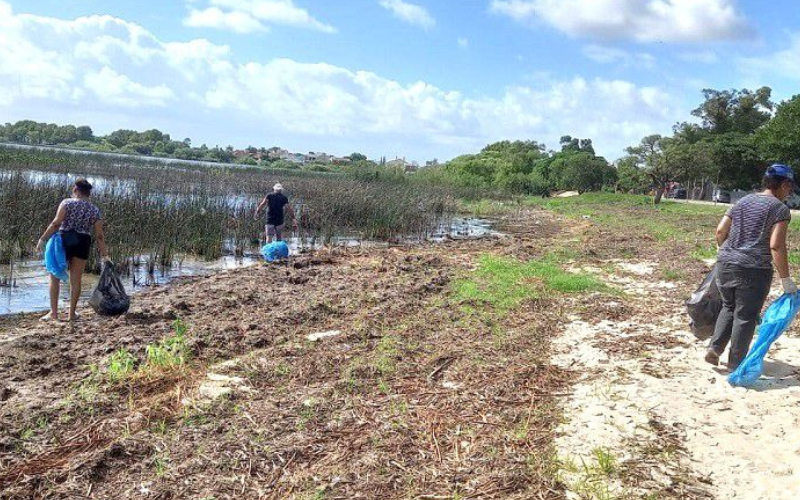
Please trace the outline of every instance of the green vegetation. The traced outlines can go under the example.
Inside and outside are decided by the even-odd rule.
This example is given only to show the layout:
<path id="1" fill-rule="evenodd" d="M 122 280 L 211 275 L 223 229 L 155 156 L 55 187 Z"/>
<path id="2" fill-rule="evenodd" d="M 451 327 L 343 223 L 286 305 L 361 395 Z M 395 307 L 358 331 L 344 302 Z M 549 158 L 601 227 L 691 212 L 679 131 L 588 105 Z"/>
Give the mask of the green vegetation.
<path id="1" fill-rule="evenodd" d="M 336 235 L 368 239 L 421 238 L 433 231 L 445 215 L 453 211 L 453 199 L 445 189 L 413 183 L 403 176 L 384 172 L 374 176 L 316 173 L 248 168 L 216 168 L 176 163 L 167 165 L 154 160 L 123 161 L 105 156 L 57 152 L 26 152 L 0 146 L 0 224 L 0 262 L 7 263 L 32 257 L 36 241 L 53 217 L 60 201 L 69 195 L 70 185 L 78 174 L 96 179 L 93 200 L 103 212 L 108 243 L 115 261 L 123 267 L 144 265 L 150 272 L 157 267 L 169 267 L 183 254 L 214 260 L 227 252 L 243 252 L 258 244 L 265 219 L 254 220 L 254 208 L 277 180 L 283 183 L 299 218 L 299 235 L 305 243 L 330 242 Z M 98 264 L 93 260 L 88 265 L 96 270 Z"/>
<path id="2" fill-rule="evenodd" d="M 485 255 L 480 258 L 478 270 L 471 277 L 457 281 L 454 286 L 456 300 L 463 304 L 485 303 L 490 305 L 496 313 L 504 314 L 520 305 L 524 301 L 539 296 L 542 290 L 547 290 L 565 293 L 608 290 L 606 286 L 595 277 L 565 271 L 559 265 L 559 256 L 551 255 L 540 260 L 522 262 L 515 259 Z"/>
<path id="3" fill-rule="evenodd" d="M 426 169 L 414 175 L 418 180 L 454 186 L 462 196 L 474 198 L 494 194 L 505 194 L 518 195 L 525 194 L 544 195 L 555 189 L 585 191 L 601 190 L 605 186 L 613 186 L 616 179 L 616 171 L 604 158 L 596 156 L 590 139 L 580 139 L 564 136 L 561 140 L 559 152 L 545 151 L 545 147 L 535 141 L 503 141 L 488 145 L 478 154 L 460 156 L 440 167 Z"/>
<path id="4" fill-rule="evenodd" d="M 796 163 L 800 160 L 800 140 L 795 132 L 800 121 L 800 95 L 778 106 L 778 112 L 772 117 L 775 104 L 771 100 L 771 88 L 763 87 L 754 91 L 748 89 L 724 91 L 709 89 L 703 91 L 704 101 L 691 113 L 701 120 L 700 124 L 685 122 L 675 126 L 673 136 L 650 135 L 643 138 L 638 145 L 628 148 L 629 156 L 620 161 L 620 185 L 631 191 L 643 192 L 654 186 L 658 203 L 669 182 L 680 182 L 701 197 L 706 194 L 707 182 L 712 182 L 724 189 L 752 189 L 758 184 L 765 167 L 773 161 Z"/>
<path id="5" fill-rule="evenodd" d="M 580 466 L 569 460 L 559 460 L 561 471 L 562 481 L 568 485 L 569 489 L 578 495 L 581 499 L 594 500 L 620 500 L 630 497 L 620 488 L 614 488 L 613 485 L 618 478 L 618 461 L 611 451 L 604 448 L 595 448 L 592 452 L 592 460 L 588 463 L 582 460 Z"/>
<path id="6" fill-rule="evenodd" d="M 163 339 L 157 343 L 146 346 L 146 361 L 145 365 L 146 369 L 158 368 L 159 369 L 171 369 L 178 368 L 184 365 L 189 357 L 189 351 L 186 341 L 186 336 L 188 332 L 188 327 L 180 320 L 175 320 L 173 326 L 174 334 Z"/>
<path id="7" fill-rule="evenodd" d="M 568 136 L 561 137 L 560 150 L 548 150 L 536 141 L 503 141 L 488 145 L 480 153 L 460 156 L 440 167 L 424 169 L 416 176 L 438 184 L 452 185 L 464 197 L 478 198 L 492 196 L 529 195 L 544 196 L 556 190 L 572 190 L 580 193 L 605 190 L 618 192 L 642 194 L 654 192 L 657 204 L 671 182 L 679 182 L 687 188 L 690 198 L 707 198 L 709 186 L 713 183 L 723 189 L 752 189 L 757 186 L 765 168 L 769 163 L 777 161 L 800 165 L 800 139 L 795 132 L 800 124 L 800 95 L 779 105 L 773 118 L 772 112 L 777 107 L 771 100 L 771 88 L 763 87 L 754 91 L 746 89 L 725 91 L 707 89 L 703 91 L 704 100 L 692 113 L 701 123 L 685 122 L 675 125 L 673 136 L 649 135 L 626 150 L 628 154 L 611 165 L 603 158 L 595 155 L 591 139 L 579 139 Z"/>
<path id="8" fill-rule="evenodd" d="M 609 193 L 588 193 L 578 197 L 546 199 L 528 198 L 524 202 L 543 207 L 571 218 L 583 219 L 609 227 L 623 229 L 632 228 L 637 229 L 643 234 L 660 242 L 669 243 L 682 242 L 691 244 L 695 249 L 693 254 L 696 258 L 703 259 L 715 256 L 714 229 L 727 208 L 722 206 L 668 202 L 654 206 L 648 197 L 636 195 L 625 195 Z"/>
<path id="9" fill-rule="evenodd" d="M 130 374 L 134 373 L 136 361 L 133 355 L 123 348 L 122 347 L 110 356 L 106 373 L 109 380 L 113 383 L 126 379 Z"/>

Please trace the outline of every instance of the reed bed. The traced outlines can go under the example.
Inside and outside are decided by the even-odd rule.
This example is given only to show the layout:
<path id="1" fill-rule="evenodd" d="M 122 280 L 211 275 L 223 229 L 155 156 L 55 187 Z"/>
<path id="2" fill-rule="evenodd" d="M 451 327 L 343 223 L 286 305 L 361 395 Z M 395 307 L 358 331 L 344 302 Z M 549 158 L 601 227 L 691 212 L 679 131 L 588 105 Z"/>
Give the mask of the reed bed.
<path id="1" fill-rule="evenodd" d="M 424 239 L 454 208 L 453 198 L 445 191 L 432 186 L 422 187 L 398 178 L 364 180 L 351 175 L 206 165 L 187 162 L 163 162 L 152 159 L 124 158 L 93 154 L 47 151 L 27 151 L 0 147 L 0 262 L 7 263 L 32 257 L 36 241 L 54 215 L 58 203 L 68 195 L 75 177 L 87 177 L 95 186 L 92 200 L 103 211 L 108 243 L 115 261 L 135 265 L 170 266 L 178 256 L 187 254 L 212 261 L 228 253 L 243 253 L 254 250 L 262 237 L 265 217 L 253 218 L 256 205 L 277 181 L 281 181 L 298 215 L 301 235 L 324 244 L 342 236 L 373 240 Z M 97 268 L 94 258 L 89 267 Z"/>

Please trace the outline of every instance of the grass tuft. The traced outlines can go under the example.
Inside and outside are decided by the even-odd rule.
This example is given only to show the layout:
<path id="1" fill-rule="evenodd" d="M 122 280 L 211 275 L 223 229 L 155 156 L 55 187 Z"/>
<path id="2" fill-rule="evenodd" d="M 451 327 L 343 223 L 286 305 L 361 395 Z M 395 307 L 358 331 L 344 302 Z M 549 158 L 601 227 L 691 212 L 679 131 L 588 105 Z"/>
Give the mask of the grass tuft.
<path id="1" fill-rule="evenodd" d="M 510 258 L 485 255 L 480 258 L 478 267 L 473 276 L 454 282 L 455 301 L 465 304 L 478 302 L 488 304 L 493 307 L 496 312 L 505 313 L 519 306 L 526 300 L 540 296 L 543 291 L 553 291 L 565 293 L 573 293 L 608 290 L 608 287 L 595 277 L 567 272 L 558 265 L 565 257 L 554 254 L 543 259 L 525 262 Z"/>
<path id="2" fill-rule="evenodd" d="M 189 355 L 189 351 L 186 341 L 186 335 L 188 331 L 187 325 L 182 320 L 178 319 L 173 322 L 174 334 L 165 338 L 159 342 L 146 347 L 146 368 L 149 369 L 153 368 L 168 369 L 178 368 L 184 365 L 188 359 Z"/>

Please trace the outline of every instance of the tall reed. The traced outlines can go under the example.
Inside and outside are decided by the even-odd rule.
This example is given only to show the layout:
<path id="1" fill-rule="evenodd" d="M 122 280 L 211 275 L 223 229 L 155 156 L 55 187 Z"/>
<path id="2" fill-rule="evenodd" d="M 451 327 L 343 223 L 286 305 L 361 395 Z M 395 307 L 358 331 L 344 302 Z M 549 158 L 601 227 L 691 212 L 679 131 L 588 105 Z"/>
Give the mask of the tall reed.
<path id="1" fill-rule="evenodd" d="M 194 163 L 172 162 L 168 164 L 153 159 L 124 159 L 93 154 L 16 150 L 0 147 L 0 262 L 9 262 L 31 256 L 37 239 L 54 215 L 58 203 L 68 195 L 72 183 L 77 176 L 86 176 L 96 185 L 92 200 L 103 212 L 108 242 L 116 261 L 155 266 L 168 266 L 179 255 L 187 254 L 206 259 L 216 259 L 225 253 L 252 250 L 263 233 L 265 219 L 252 217 L 257 204 L 280 180 L 297 213 L 302 233 L 318 241 L 328 242 L 338 236 L 353 236 L 365 239 L 423 238 L 453 209 L 453 199 L 447 192 L 432 186 L 420 186 L 398 177 L 360 179 L 353 175 L 217 166 L 200 166 Z"/>

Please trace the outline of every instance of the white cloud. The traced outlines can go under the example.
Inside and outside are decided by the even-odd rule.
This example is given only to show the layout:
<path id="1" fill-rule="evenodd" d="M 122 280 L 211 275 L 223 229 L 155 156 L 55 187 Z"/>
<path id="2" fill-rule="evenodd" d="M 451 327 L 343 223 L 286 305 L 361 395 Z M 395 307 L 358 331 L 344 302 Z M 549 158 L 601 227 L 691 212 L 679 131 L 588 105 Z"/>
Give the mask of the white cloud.
<path id="1" fill-rule="evenodd" d="M 630 39 L 642 42 L 693 42 L 742 39 L 752 36 L 752 31 L 742 14 L 737 11 L 734 0 L 492 0 L 490 11 L 497 14 L 505 15 L 519 22 L 527 24 L 542 21 L 573 37 L 585 37 L 603 40 Z"/>
<path id="2" fill-rule="evenodd" d="M 380 0 L 380 6 L 392 12 L 394 16 L 408 23 L 419 26 L 425 29 L 430 29 L 434 27 L 436 23 L 434 18 L 430 14 L 427 9 L 419 5 L 401 0 Z"/>
<path id="3" fill-rule="evenodd" d="M 173 90 L 162 84 L 154 86 L 146 86 L 133 81 L 127 75 L 122 75 L 107 67 L 103 67 L 101 70 L 88 73 L 84 76 L 84 84 L 85 88 L 95 94 L 101 101 L 109 104 L 129 107 L 146 106 L 163 106 L 175 96 Z"/>
<path id="4" fill-rule="evenodd" d="M 770 54 L 758 57 L 740 58 L 737 63 L 740 71 L 750 76 L 751 79 L 759 79 L 765 76 L 775 75 L 800 82 L 800 40 L 800 32 L 790 35 L 788 46 Z"/>
<path id="5" fill-rule="evenodd" d="M 337 31 L 335 27 L 321 22 L 311 16 L 308 11 L 295 5 L 292 0 L 208 0 L 208 6 L 202 9 L 190 8 L 189 14 L 184 21 L 184 25 L 192 27 L 208 27 L 232 31 L 239 33 L 248 33 L 267 30 L 270 24 L 282 25 L 316 30 L 327 33 L 333 33 Z"/>
<path id="6" fill-rule="evenodd" d="M 621 49 L 593 44 L 583 47 L 583 54 L 590 59 L 602 64 L 614 64 L 623 67 L 632 67 L 642 69 L 651 69 L 655 67 L 655 57 L 650 54 L 641 52 L 633 53 Z"/>
<path id="7" fill-rule="evenodd" d="M 185 42 L 163 41 L 139 25 L 103 15 L 66 20 L 14 13 L 0 0 L 0 112 L 8 120 L 27 118 L 90 124 L 101 133 L 118 128 L 164 128 L 171 133 L 217 144 L 278 144 L 312 151 L 327 146 L 333 153 L 362 150 L 373 156 L 398 153 L 419 157 L 448 157 L 478 149 L 492 140 L 534 138 L 555 147 L 561 134 L 592 138 L 598 151 L 613 158 L 649 132 L 668 132 L 672 124 L 687 113 L 667 88 L 643 87 L 621 80 L 574 78 L 564 80 L 545 74 L 523 84 L 511 86 L 493 95 L 467 96 L 458 91 L 440 88 L 423 81 L 402 83 L 368 71 L 359 71 L 324 63 L 307 63 L 286 59 L 240 62 L 230 48 L 201 38 Z"/>
<path id="8" fill-rule="evenodd" d="M 266 31 L 267 27 L 250 14 L 238 11 L 234 11 L 224 12 L 216 7 L 210 7 L 202 10 L 191 9 L 189 15 L 184 21 L 184 25 L 191 27 L 209 27 L 232 31 L 243 34 L 259 31 Z"/>
<path id="9" fill-rule="evenodd" d="M 469 41 L 468 39 L 463 37 L 459 37 L 458 39 L 457 37 L 457 44 L 460 48 L 464 48 L 465 49 L 469 47 Z"/>

